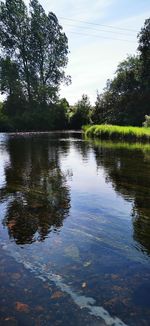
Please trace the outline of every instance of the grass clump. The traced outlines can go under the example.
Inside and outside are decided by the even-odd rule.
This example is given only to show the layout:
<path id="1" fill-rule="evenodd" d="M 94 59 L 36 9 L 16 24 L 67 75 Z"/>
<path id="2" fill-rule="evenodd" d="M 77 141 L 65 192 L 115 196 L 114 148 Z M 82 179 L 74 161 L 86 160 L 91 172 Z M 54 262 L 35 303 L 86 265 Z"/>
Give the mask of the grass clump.
<path id="1" fill-rule="evenodd" d="M 98 137 L 102 139 L 113 139 L 117 140 L 140 141 L 150 141 L 150 128 L 140 127 L 125 126 L 107 125 L 93 125 L 91 126 L 85 126 L 83 127 L 83 131 L 87 137 Z"/>

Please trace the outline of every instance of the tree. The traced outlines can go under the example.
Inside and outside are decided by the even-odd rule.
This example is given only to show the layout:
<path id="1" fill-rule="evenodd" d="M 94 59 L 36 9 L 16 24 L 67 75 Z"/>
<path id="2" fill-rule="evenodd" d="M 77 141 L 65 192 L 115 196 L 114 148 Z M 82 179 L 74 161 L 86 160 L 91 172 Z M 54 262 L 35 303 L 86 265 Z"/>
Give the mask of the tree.
<path id="1" fill-rule="evenodd" d="M 6 0 L 6 2 L 1 2 L 0 13 L 0 39 L 2 50 L 2 59 L 5 60 L 9 57 L 9 62 L 17 67 L 17 73 L 19 77 L 19 80 L 22 86 L 22 90 L 24 94 L 28 97 L 29 103 L 31 99 L 31 81 L 32 69 L 29 64 L 30 60 L 29 59 L 30 55 L 29 36 L 30 34 L 29 19 L 26 6 L 22 0 Z"/>
<path id="2" fill-rule="evenodd" d="M 116 120 L 116 116 L 114 113 L 114 104 L 116 100 L 115 94 L 114 93 L 110 91 L 109 86 L 110 82 L 108 79 L 107 84 L 107 86 L 104 92 L 104 93 L 101 94 L 97 93 L 97 97 L 96 100 L 95 105 L 92 111 L 91 118 L 93 123 L 97 124 L 114 123 L 114 124 L 116 123 L 115 118 Z"/>
<path id="3" fill-rule="evenodd" d="M 2 94 L 8 93 L 8 96 L 12 96 L 12 94 L 18 95 L 21 91 L 21 87 L 19 79 L 18 71 L 18 67 L 15 62 L 12 62 L 9 56 L 4 59 L 2 57 L 0 61 L 0 65 L 1 71 L 0 69 L 1 75 L 1 90 Z"/>
<path id="4" fill-rule="evenodd" d="M 107 85 L 105 89 L 103 94 L 98 94 L 95 106 L 92 117 L 94 123 L 105 123 L 126 125 L 130 124 L 135 125 L 143 122 L 143 114 L 141 110 L 138 106 L 141 101 L 140 96 L 140 69 L 140 61 L 138 57 L 134 56 L 130 56 L 118 65 L 115 77 L 113 80 L 108 80 Z M 137 104 L 137 98 L 139 102 L 137 106 Z"/>
<path id="5" fill-rule="evenodd" d="M 38 101 L 45 103 L 53 102 L 58 91 L 60 83 L 64 80 L 67 81 L 64 74 L 64 69 L 68 61 L 67 57 L 68 51 L 68 46 L 67 39 L 66 35 L 62 31 L 62 27 L 59 25 L 57 17 L 51 12 L 47 15 L 42 7 L 37 0 L 31 0 L 30 3 L 31 25 L 31 57 L 32 64 L 34 68 L 36 78 L 35 79 L 35 98 L 38 94 Z"/>
<path id="6" fill-rule="evenodd" d="M 78 101 L 75 105 L 73 109 L 73 113 L 70 119 L 70 122 L 71 128 L 80 129 L 81 129 L 82 125 L 84 125 L 89 124 L 90 120 L 90 114 L 91 106 L 90 101 L 87 95 L 83 94 L 81 100 Z"/>
<path id="7" fill-rule="evenodd" d="M 11 130 L 11 126 L 8 118 L 4 112 L 4 106 L 2 102 L 0 102 L 0 132 L 2 132 L 6 130 Z"/>
<path id="8" fill-rule="evenodd" d="M 37 0 L 31 0 L 29 13 L 23 0 L 7 0 L 0 3 L 0 43 L 2 48 L 1 57 L 1 90 L 10 96 L 10 92 L 15 94 L 16 88 L 15 80 L 17 81 L 21 92 L 25 97 L 30 109 L 35 105 L 39 104 L 43 105 L 43 104 L 47 105 L 55 101 L 59 88 L 60 83 L 64 81 L 66 82 L 69 80 L 65 77 L 64 70 L 67 64 L 68 46 L 67 36 L 63 32 L 61 27 L 55 14 L 51 13 L 46 14 L 44 10 Z M 2 76 L 6 70 L 5 79 L 5 86 L 2 80 Z M 11 73 L 12 69 L 15 69 L 15 75 Z M 10 69 L 5 69 L 9 66 Z"/>
<path id="9" fill-rule="evenodd" d="M 127 59 L 120 63 L 117 68 L 115 76 L 113 80 L 108 80 L 107 85 L 105 89 L 103 94 L 98 94 L 96 102 L 95 107 L 92 114 L 92 119 L 94 123 L 105 123 L 125 125 L 142 125 L 145 115 L 150 115 L 150 19 L 146 19 L 144 26 L 138 36 L 139 41 L 139 45 L 138 49 L 139 51 L 138 55 L 134 56 L 128 56 Z"/>
<path id="10" fill-rule="evenodd" d="M 141 30 L 138 36 L 139 43 L 138 50 L 140 54 L 140 58 L 142 69 L 142 80 L 144 90 L 145 88 L 150 90 L 150 18 L 146 20 L 145 21 L 144 26 Z"/>

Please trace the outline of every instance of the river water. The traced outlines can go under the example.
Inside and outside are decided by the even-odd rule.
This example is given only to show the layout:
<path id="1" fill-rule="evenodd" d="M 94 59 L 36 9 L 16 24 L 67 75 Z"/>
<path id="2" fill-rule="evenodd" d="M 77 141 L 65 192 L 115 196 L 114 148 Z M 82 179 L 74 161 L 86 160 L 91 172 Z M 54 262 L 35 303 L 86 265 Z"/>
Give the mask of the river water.
<path id="1" fill-rule="evenodd" d="M 56 133 L 0 134 L 0 286 L 0 325 L 29 325 L 41 326 L 45 325 L 114 326 L 128 325 L 145 326 L 150 325 L 150 145 L 104 142 L 84 139 L 80 133 L 71 132 Z"/>

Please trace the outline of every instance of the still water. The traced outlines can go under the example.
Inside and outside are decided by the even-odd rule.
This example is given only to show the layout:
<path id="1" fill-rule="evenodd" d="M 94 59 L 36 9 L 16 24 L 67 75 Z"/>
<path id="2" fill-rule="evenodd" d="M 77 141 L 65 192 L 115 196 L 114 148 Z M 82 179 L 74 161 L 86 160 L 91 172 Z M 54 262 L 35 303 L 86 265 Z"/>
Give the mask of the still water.
<path id="1" fill-rule="evenodd" d="M 40 326 L 47 325 L 58 326 L 74 325 L 101 326 L 121 326 L 125 325 L 146 326 L 150 325 L 150 145 L 117 143 L 94 141 L 90 141 L 82 138 L 81 133 L 73 133 L 13 134 L 0 134 L 0 280 L 1 284 L 0 293 L 0 325 L 31 325 Z"/>

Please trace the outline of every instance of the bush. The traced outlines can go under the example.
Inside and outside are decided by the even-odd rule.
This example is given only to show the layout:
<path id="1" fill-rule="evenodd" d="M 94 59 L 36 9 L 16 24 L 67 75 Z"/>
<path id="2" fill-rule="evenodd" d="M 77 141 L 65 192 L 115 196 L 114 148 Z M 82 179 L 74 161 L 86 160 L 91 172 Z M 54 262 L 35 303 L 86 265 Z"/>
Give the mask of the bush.
<path id="1" fill-rule="evenodd" d="M 66 129 L 68 125 L 67 114 L 65 108 L 60 103 L 58 104 L 54 104 L 48 107 L 40 107 L 32 108 L 32 111 L 25 111 L 25 110 L 19 113 L 19 112 L 12 117 L 4 117 L 10 120 L 12 126 L 11 130 L 16 131 L 46 131 L 59 130 Z M 10 130 L 4 122 L 4 118 L 2 115 L 3 121 L 1 118 L 1 114 L 0 117 L 0 130 L 3 131 L 8 131 Z"/>

